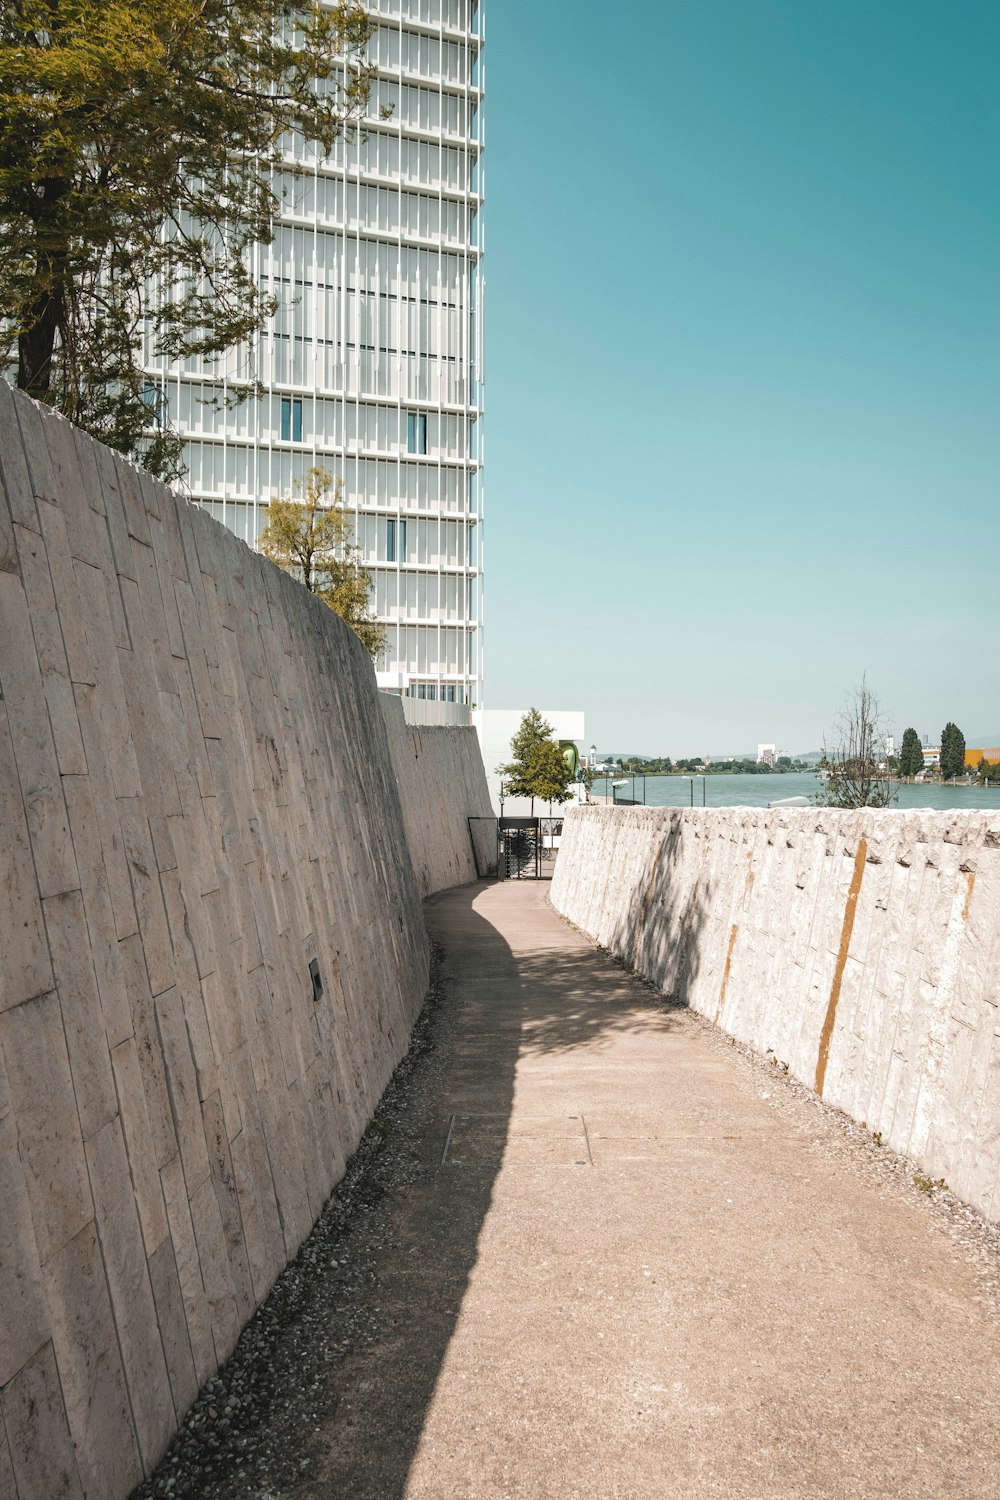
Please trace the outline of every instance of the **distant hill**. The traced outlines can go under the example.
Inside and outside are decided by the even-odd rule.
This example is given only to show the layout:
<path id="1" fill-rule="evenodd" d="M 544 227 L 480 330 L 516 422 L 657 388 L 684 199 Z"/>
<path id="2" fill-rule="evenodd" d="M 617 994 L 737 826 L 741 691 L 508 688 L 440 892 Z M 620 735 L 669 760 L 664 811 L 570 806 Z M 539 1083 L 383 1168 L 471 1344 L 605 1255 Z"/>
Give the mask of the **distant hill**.
<path id="1" fill-rule="evenodd" d="M 791 758 L 800 760 L 810 764 L 817 764 L 822 758 L 822 751 L 818 750 L 803 752 Z"/>
<path id="2" fill-rule="evenodd" d="M 989 736 L 981 736 L 975 737 L 967 735 L 965 738 L 967 747 L 973 747 L 982 748 L 1000 746 L 1000 732 Z"/>

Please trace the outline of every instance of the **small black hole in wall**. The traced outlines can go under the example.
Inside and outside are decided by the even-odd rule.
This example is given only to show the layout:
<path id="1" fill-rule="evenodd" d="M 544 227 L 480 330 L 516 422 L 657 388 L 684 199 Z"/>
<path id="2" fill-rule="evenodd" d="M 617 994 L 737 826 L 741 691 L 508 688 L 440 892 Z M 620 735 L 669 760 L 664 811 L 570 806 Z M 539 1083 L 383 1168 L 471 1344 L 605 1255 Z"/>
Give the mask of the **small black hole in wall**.
<path id="1" fill-rule="evenodd" d="M 322 998 L 323 992 L 323 985 L 319 970 L 318 961 L 314 959 L 309 963 L 309 972 L 312 983 L 314 1001 L 317 1002 Z"/>

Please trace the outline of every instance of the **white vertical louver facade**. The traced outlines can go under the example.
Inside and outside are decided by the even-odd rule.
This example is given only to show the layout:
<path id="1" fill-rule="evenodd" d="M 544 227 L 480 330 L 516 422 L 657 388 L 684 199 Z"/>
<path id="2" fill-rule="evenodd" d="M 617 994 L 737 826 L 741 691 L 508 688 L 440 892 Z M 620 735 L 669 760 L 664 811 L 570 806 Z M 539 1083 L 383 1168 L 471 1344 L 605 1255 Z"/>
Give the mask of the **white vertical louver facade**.
<path id="1" fill-rule="evenodd" d="M 482 704 L 482 488 L 483 0 L 369 0 L 380 24 L 367 52 L 378 71 L 364 127 L 353 142 L 339 141 L 327 160 L 299 141 L 291 148 L 304 171 L 281 182 L 282 208 L 273 243 L 257 250 L 260 283 L 279 300 L 277 313 L 255 349 L 234 352 L 223 369 L 197 360 L 151 369 L 162 389 L 161 410 L 184 438 L 189 495 L 252 545 L 263 528 L 269 499 L 294 494 L 296 482 L 316 463 L 340 478 L 364 559 L 375 578 L 374 612 L 387 628 L 388 649 L 376 665 L 380 686 L 422 698 Z M 230 409 L 215 409 L 210 400 L 249 378 L 259 378 L 264 393 Z"/>

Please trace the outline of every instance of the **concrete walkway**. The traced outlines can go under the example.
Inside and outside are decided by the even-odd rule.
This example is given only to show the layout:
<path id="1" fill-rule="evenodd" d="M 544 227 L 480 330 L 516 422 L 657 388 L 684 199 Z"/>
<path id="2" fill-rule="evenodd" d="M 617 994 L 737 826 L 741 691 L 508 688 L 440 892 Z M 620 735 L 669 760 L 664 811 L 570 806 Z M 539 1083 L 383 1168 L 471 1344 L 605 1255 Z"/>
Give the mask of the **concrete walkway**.
<path id="1" fill-rule="evenodd" d="M 951 1234 L 946 1213 L 913 1187 L 908 1173 L 867 1170 L 873 1152 L 806 1097 L 743 1058 L 693 1016 L 663 1005 L 559 919 L 546 905 L 547 885 L 509 883 L 455 890 L 431 902 L 428 916 L 447 954 L 447 982 L 455 1019 L 420 1148 L 424 1169 L 390 1206 L 392 1233 L 374 1268 L 382 1332 L 322 1437 L 323 1456 L 308 1494 L 348 1499 L 603 1500 L 892 1497 L 1000 1497 L 1000 1325 L 987 1293 L 987 1275 Z"/>

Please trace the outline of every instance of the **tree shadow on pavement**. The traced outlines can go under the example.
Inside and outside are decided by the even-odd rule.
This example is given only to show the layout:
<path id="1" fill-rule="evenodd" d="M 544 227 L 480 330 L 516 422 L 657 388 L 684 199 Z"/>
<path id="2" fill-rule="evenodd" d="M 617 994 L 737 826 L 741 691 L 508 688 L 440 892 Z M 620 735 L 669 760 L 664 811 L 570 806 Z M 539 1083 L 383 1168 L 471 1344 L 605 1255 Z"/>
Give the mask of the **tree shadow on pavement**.
<path id="1" fill-rule="evenodd" d="M 481 884 L 429 899 L 425 907 L 429 930 L 444 952 L 433 1045 L 414 1077 L 391 1129 L 404 1143 L 409 1163 L 366 1225 L 358 1225 L 359 1248 L 369 1245 L 371 1283 L 365 1306 L 369 1322 L 365 1342 L 330 1370 L 327 1384 L 331 1414 L 324 1424 L 313 1476 L 293 1493 L 342 1500 L 402 1500 L 435 1386 L 477 1257 L 479 1238 L 506 1143 L 523 1019 L 522 991 L 515 956 L 495 928 L 472 909 Z"/>
<path id="2" fill-rule="evenodd" d="M 626 906 L 608 932 L 600 933 L 609 965 L 601 971 L 594 970 L 593 950 L 588 946 L 576 950 L 563 948 L 518 957 L 526 999 L 525 1048 L 537 1052 L 563 1051 L 599 1040 L 603 1034 L 641 1028 L 668 1029 L 676 1023 L 676 1012 L 687 1008 L 689 991 L 701 971 L 703 942 L 711 911 L 712 881 L 704 874 L 692 883 L 679 868 L 682 852 L 680 830 L 672 825 L 664 834 L 645 879 L 636 883 Z"/>
<path id="3" fill-rule="evenodd" d="M 634 1030 L 668 1030 L 676 1025 L 678 1011 L 686 1009 L 684 1003 L 657 991 L 605 953 L 603 968 L 596 971 L 593 948 L 574 950 L 542 951 L 519 955 L 518 962 L 524 994 L 523 1051 L 536 1054 L 565 1052 L 611 1040 L 612 1035 Z"/>

